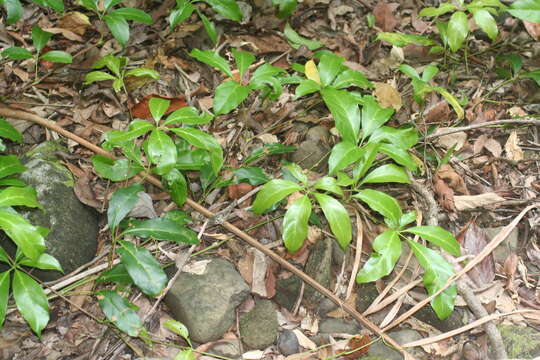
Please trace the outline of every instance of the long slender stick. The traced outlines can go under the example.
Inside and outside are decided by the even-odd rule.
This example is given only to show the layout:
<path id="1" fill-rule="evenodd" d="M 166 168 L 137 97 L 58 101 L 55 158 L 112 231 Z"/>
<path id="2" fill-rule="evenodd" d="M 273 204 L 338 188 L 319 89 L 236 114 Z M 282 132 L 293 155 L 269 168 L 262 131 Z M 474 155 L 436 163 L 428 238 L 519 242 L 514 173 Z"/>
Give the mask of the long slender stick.
<path id="1" fill-rule="evenodd" d="M 360 313 L 351 305 L 344 302 L 330 291 L 306 274 L 257 241 L 257 240 L 227 221 L 223 221 L 221 225 L 227 230 L 236 235 L 249 244 L 262 252 L 287 270 L 291 272 L 342 308 L 354 318 L 378 335 L 388 344 L 392 346 L 401 352 L 407 360 L 414 360 L 414 357 L 405 350 L 394 340 L 386 334 L 383 330 Z M 60 127 L 53 122 L 33 114 L 18 110 L 11 109 L 0 105 L 0 116 L 30 121 L 37 123 L 70 139 L 75 141 L 81 145 L 98 154 L 115 159 L 114 155 L 86 140 Z M 187 197 L 186 204 L 196 211 L 209 218 L 213 218 L 214 213 L 198 203 Z M 163 188 L 162 182 L 153 176 L 145 176 L 144 179 L 149 182 L 158 187 Z"/>

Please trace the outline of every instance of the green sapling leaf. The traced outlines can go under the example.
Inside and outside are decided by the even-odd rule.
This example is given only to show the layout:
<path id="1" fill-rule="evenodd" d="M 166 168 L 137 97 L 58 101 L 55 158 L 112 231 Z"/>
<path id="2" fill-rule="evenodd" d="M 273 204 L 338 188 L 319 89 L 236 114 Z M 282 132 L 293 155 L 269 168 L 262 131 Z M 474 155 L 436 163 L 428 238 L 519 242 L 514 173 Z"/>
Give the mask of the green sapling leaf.
<path id="1" fill-rule="evenodd" d="M 339 201 L 328 195 L 319 193 L 314 193 L 315 198 L 321 207 L 333 233 L 342 249 L 346 249 L 352 238 L 352 228 L 349 216 L 346 209 Z"/>
<path id="2" fill-rule="evenodd" d="M 395 229 L 399 228 L 400 222 L 402 215 L 402 211 L 400 206 L 397 200 L 393 197 L 382 192 L 370 189 L 365 189 L 360 191 L 351 197 L 357 198 L 368 204 L 369 207 L 391 221 L 392 227 Z"/>
<path id="3" fill-rule="evenodd" d="M 390 182 L 411 184 L 410 178 L 404 169 L 394 164 L 387 164 L 379 167 L 375 169 L 366 175 L 362 180 L 361 184 L 370 183 L 386 183 Z"/>
<path id="4" fill-rule="evenodd" d="M 401 254 L 402 247 L 399 238 L 399 233 L 394 230 L 386 230 L 375 238 L 372 245 L 374 251 L 362 269 L 358 273 L 356 277 L 356 282 L 361 283 L 371 282 L 379 279 L 391 273 L 395 266 L 395 265 Z"/>
<path id="5" fill-rule="evenodd" d="M 130 336 L 134 337 L 138 336 L 143 327 L 143 323 L 127 299 L 117 294 L 116 292 L 107 290 L 97 291 L 98 302 L 107 319 L 117 326 L 121 330 Z"/>
<path id="6" fill-rule="evenodd" d="M 265 184 L 258 193 L 256 198 L 252 206 L 253 212 L 260 214 L 267 210 L 271 207 L 276 203 L 282 200 L 289 195 L 295 192 L 299 191 L 304 188 L 297 183 L 290 181 L 278 179 L 274 179 Z"/>
<path id="7" fill-rule="evenodd" d="M 15 270 L 13 278 L 13 295 L 17 307 L 23 317 L 27 322 L 38 337 L 41 337 L 41 332 L 46 326 L 49 321 L 49 309 L 47 297 L 41 287 L 32 277 L 21 271 Z"/>
<path id="8" fill-rule="evenodd" d="M 292 203 L 285 214 L 283 221 L 283 236 L 284 244 L 288 251 L 292 253 L 298 251 L 302 246 L 307 236 L 308 230 L 308 223 L 311 212 L 311 203 L 307 195 L 303 195 Z"/>
<path id="9" fill-rule="evenodd" d="M 135 184 L 130 186 L 118 189 L 113 194 L 109 202 L 108 212 L 107 210 L 108 224 L 113 232 L 118 225 L 132 210 L 138 201 L 138 193 L 145 191 L 141 184 Z"/>
<path id="10" fill-rule="evenodd" d="M 449 232 L 438 226 L 414 226 L 403 231 L 417 235 L 426 240 L 442 248 L 442 249 L 455 256 L 460 256 L 460 246 L 453 234 Z"/>

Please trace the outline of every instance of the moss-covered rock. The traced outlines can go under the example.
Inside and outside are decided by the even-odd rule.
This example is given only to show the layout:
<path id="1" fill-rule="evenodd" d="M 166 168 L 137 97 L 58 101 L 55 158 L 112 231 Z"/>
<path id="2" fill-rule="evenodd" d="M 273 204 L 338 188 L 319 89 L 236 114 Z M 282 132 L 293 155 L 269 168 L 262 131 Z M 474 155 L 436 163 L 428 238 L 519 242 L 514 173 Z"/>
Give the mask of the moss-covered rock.
<path id="1" fill-rule="evenodd" d="M 502 338 L 506 348 L 507 354 L 509 358 L 532 359 L 540 355 L 540 332 L 532 328 L 513 325 L 501 325 L 497 327 L 501 333 Z"/>

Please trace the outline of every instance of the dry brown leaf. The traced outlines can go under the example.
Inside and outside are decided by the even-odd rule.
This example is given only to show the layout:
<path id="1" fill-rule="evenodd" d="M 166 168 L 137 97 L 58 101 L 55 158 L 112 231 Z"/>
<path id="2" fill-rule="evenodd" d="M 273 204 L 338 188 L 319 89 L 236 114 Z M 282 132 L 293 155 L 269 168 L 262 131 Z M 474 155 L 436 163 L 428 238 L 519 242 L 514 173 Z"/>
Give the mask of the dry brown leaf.
<path id="1" fill-rule="evenodd" d="M 386 83 L 379 82 L 375 82 L 374 85 L 375 89 L 373 94 L 379 102 L 381 106 L 386 107 L 391 107 L 398 111 L 402 106 L 402 99 L 400 93 L 392 86 Z"/>
<path id="2" fill-rule="evenodd" d="M 454 169 L 448 164 L 443 164 L 439 169 L 436 174 L 436 176 L 446 181 L 453 190 L 459 193 L 467 195 L 470 194 L 463 179 L 460 175 L 456 173 Z"/>
<path id="3" fill-rule="evenodd" d="M 88 17 L 82 13 L 76 11 L 74 12 L 69 12 L 64 15 L 59 21 L 58 25 L 60 28 L 68 30 L 80 36 L 84 35 L 87 29 L 91 25 L 90 21 Z"/>
<path id="4" fill-rule="evenodd" d="M 483 149 L 487 140 L 487 136 L 486 134 L 482 134 L 476 139 L 473 145 L 473 154 L 476 155 L 477 155 L 482 152 Z"/>
<path id="5" fill-rule="evenodd" d="M 529 34 L 534 40 L 539 41 L 540 41 L 540 23 L 534 23 L 524 20 L 523 21 L 524 26 Z"/>
<path id="6" fill-rule="evenodd" d="M 470 222 L 465 229 L 458 234 L 457 239 L 461 245 L 465 253 L 474 256 L 478 255 L 486 246 L 490 241 L 484 229 L 477 226 L 474 222 Z M 480 287 L 493 281 L 495 277 L 495 265 L 491 254 L 486 257 L 476 266 L 468 272 L 471 279 Z"/>
<path id="7" fill-rule="evenodd" d="M 446 100 L 442 100 L 435 104 L 430 107 L 424 112 L 423 119 L 425 123 L 430 124 L 439 124 L 447 122 L 449 118 L 450 112 L 451 114 L 450 108 Z"/>
<path id="8" fill-rule="evenodd" d="M 455 206 L 458 211 L 467 210 L 478 208 L 494 204 L 506 200 L 495 193 L 483 193 L 485 194 L 473 195 L 462 195 L 454 196 L 454 202 Z"/>
<path id="9" fill-rule="evenodd" d="M 314 342 L 307 337 L 298 329 L 294 329 L 293 332 L 296 336 L 298 340 L 299 345 L 307 349 L 312 350 L 316 350 L 317 346 Z"/>
<path id="10" fill-rule="evenodd" d="M 351 315 L 349 315 L 349 314 L 340 307 L 330 312 L 326 315 L 327 317 L 336 318 L 345 318 Z M 354 307 L 356 303 L 357 293 L 352 293 L 350 297 L 346 300 L 346 303 Z"/>
<path id="11" fill-rule="evenodd" d="M 91 186 L 90 182 L 92 175 L 90 172 L 84 172 L 82 176 L 78 177 L 75 183 L 74 188 L 74 192 L 77 198 L 84 204 L 99 210 L 103 207 L 101 202 L 97 200 L 96 194 L 94 193 L 93 186 Z"/>
<path id="12" fill-rule="evenodd" d="M 253 255 L 253 268 L 252 277 L 253 281 L 251 285 L 251 292 L 264 298 L 268 296 L 266 289 L 266 278 L 268 263 L 266 256 L 261 251 L 256 249 L 252 249 Z"/>
<path id="13" fill-rule="evenodd" d="M 438 145 L 448 150 L 455 145 L 455 150 L 458 151 L 463 147 L 467 140 L 467 135 L 464 131 L 438 137 L 437 140 Z M 434 134 L 438 134 L 450 129 L 452 128 L 441 127 L 436 130 Z"/>
<path id="14" fill-rule="evenodd" d="M 454 191 L 441 179 L 437 177 L 434 184 L 434 191 L 437 196 L 439 204 L 445 209 L 449 211 L 455 211 L 454 198 Z"/>
<path id="15" fill-rule="evenodd" d="M 484 145 L 484 146 L 493 156 L 497 157 L 497 158 L 501 156 L 502 152 L 502 148 L 499 142 L 492 138 L 488 138 L 490 139 L 487 139 Z"/>
<path id="16" fill-rule="evenodd" d="M 512 131 L 505 145 L 506 157 L 511 160 L 516 161 L 520 161 L 524 159 L 523 150 L 520 148 L 519 143 L 519 139 L 516 131 Z"/>
<path id="17" fill-rule="evenodd" d="M 54 34 L 61 34 L 66 38 L 73 41 L 83 42 L 84 40 L 83 38 L 74 32 L 70 30 L 63 28 L 46 28 L 42 30 L 44 30 Z"/>
<path id="18" fill-rule="evenodd" d="M 144 192 L 140 192 L 137 194 L 138 198 L 137 202 L 128 215 L 130 217 L 143 218 L 147 218 L 152 219 L 157 218 L 157 214 L 154 208 L 152 199 L 148 193 Z"/>
<path id="19" fill-rule="evenodd" d="M 375 18 L 375 24 L 385 32 L 392 32 L 398 23 L 398 22 L 394 15 L 394 12 L 399 5 L 400 4 L 390 4 L 383 1 L 379 1 L 373 10 L 373 14 Z"/>

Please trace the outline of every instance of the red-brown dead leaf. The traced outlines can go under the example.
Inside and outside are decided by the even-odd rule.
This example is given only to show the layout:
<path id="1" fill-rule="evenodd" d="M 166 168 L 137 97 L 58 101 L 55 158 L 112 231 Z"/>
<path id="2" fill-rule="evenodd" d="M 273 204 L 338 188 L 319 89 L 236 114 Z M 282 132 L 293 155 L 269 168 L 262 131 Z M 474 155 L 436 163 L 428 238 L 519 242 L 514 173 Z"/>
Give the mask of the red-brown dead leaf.
<path id="1" fill-rule="evenodd" d="M 449 164 L 443 164 L 439 169 L 436 174 L 436 176 L 448 183 L 449 186 L 455 191 L 462 194 L 469 194 L 469 192 L 462 177 L 458 174 L 455 171 Z"/>
<path id="2" fill-rule="evenodd" d="M 482 252 L 482 251 L 490 241 L 484 229 L 477 226 L 474 221 L 470 221 L 462 231 L 458 234 L 457 239 L 461 245 L 465 253 L 475 256 Z M 487 255 L 480 263 L 468 272 L 471 279 L 479 286 L 484 286 L 494 280 L 495 276 L 495 267 L 492 254 Z"/>
<path id="3" fill-rule="evenodd" d="M 39 59 L 39 62 L 41 66 L 44 70 L 48 70 L 52 68 L 54 65 L 54 63 L 50 61 L 42 59 Z M 47 47 L 44 47 L 41 53 L 41 55 L 42 55 L 52 50 L 50 47 L 46 46 Z"/>
<path id="4" fill-rule="evenodd" d="M 237 184 L 233 184 L 229 185 L 227 189 L 229 198 L 232 199 L 237 200 L 241 198 L 247 194 L 252 190 L 253 190 L 253 186 L 251 184 L 245 183 L 241 183 Z M 239 207 L 243 208 L 251 205 L 251 199 L 247 199 L 241 203 Z"/>
<path id="5" fill-rule="evenodd" d="M 511 253 L 505 260 L 504 264 L 503 265 L 503 270 L 507 277 L 507 282 L 506 287 L 511 291 L 515 291 L 514 283 L 514 279 L 519 261 L 519 257 L 514 253 Z"/>
<path id="6" fill-rule="evenodd" d="M 375 18 L 375 24 L 385 32 L 392 32 L 398 23 L 398 22 L 394 15 L 394 12 L 399 5 L 395 3 L 388 3 L 381 1 L 373 8 L 373 14 Z"/>
<path id="7" fill-rule="evenodd" d="M 168 100 L 171 102 L 165 114 L 165 115 L 183 107 L 187 106 L 187 104 L 184 97 L 182 96 L 175 98 L 166 97 L 154 94 L 152 94 L 145 97 L 131 108 L 131 112 L 134 117 L 143 119 L 152 120 L 152 116 L 150 112 L 148 103 L 150 98 L 159 98 Z"/>
<path id="8" fill-rule="evenodd" d="M 437 195 L 438 201 L 441 206 L 446 210 L 454 212 L 456 210 L 455 207 L 453 197 L 454 199 L 454 192 L 441 178 L 436 178 L 434 185 L 434 191 Z"/>
<path id="9" fill-rule="evenodd" d="M 68 12 L 59 20 L 58 27 L 64 29 L 68 30 L 76 34 L 81 36 L 85 33 L 87 29 L 91 24 L 87 16 L 79 12 L 75 11 L 76 12 Z"/>
<path id="10" fill-rule="evenodd" d="M 428 109 L 426 111 L 423 117 L 426 124 L 442 124 L 446 123 L 449 119 L 450 113 L 451 113 L 450 108 L 446 100 L 442 100 L 432 106 Z"/>
<path id="11" fill-rule="evenodd" d="M 342 356 L 344 359 L 351 360 L 359 359 L 368 353 L 370 347 L 371 339 L 369 335 L 357 335 L 348 340 L 347 349 L 344 349 L 343 352 L 349 352 L 355 350 L 348 354 Z"/>
<path id="12" fill-rule="evenodd" d="M 534 23 L 527 21 L 524 20 L 523 23 L 527 31 L 532 38 L 537 41 L 540 41 L 540 23 Z"/>

